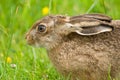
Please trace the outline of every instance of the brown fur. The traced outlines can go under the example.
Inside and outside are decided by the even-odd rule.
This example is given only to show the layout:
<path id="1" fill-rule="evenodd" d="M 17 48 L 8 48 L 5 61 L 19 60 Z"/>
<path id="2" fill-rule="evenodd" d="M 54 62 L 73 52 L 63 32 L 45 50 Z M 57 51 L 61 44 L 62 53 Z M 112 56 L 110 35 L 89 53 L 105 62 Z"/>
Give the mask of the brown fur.
<path id="1" fill-rule="evenodd" d="M 108 18 L 110 17 L 103 18 L 103 20 L 99 17 L 103 22 L 107 20 L 108 23 L 107 24 L 114 26 L 114 30 L 112 32 L 108 32 L 95 35 L 87 36 L 80 35 L 75 32 L 66 33 L 67 31 L 63 28 L 61 27 L 67 22 L 69 22 L 69 17 L 65 19 L 65 17 L 56 17 L 59 18 L 63 18 L 58 21 L 55 20 L 56 18 L 53 20 L 53 16 L 52 18 L 48 18 L 46 22 L 46 18 L 44 18 L 38 23 L 45 23 L 47 24 L 52 22 L 50 21 L 57 22 L 53 24 L 55 25 L 53 26 L 52 24 L 48 25 L 48 32 L 44 34 L 43 33 L 33 32 L 35 33 L 34 35 L 30 32 L 34 29 L 33 28 L 28 32 L 26 37 L 29 44 L 30 40 L 29 40 L 31 36 L 34 43 L 31 43 L 32 45 L 37 44 L 40 46 L 46 47 L 48 51 L 48 55 L 53 64 L 55 65 L 56 69 L 64 75 L 67 76 L 70 74 L 71 75 L 71 79 L 76 80 L 107 80 L 109 77 L 110 74 L 111 78 L 111 79 L 116 78 L 117 78 L 120 72 L 120 21 L 115 20 L 111 21 L 112 20 Z M 51 28 L 49 27 L 54 26 Z M 76 21 L 79 22 L 81 21 Z"/>
<path id="2" fill-rule="evenodd" d="M 120 37 L 120 33 L 118 33 L 120 30 L 120 28 L 116 29 L 114 30 L 116 31 L 109 33 L 105 33 L 93 36 L 85 37 L 86 36 L 81 36 L 75 33 L 70 34 L 67 38 L 63 39 L 63 41 L 64 43 L 59 44 L 59 48 L 58 46 L 54 49 L 53 49 L 49 52 L 49 56 L 52 61 L 56 67 L 59 71 L 66 74 L 67 72 L 69 75 L 69 72 L 74 72 L 73 75 L 79 77 L 80 77 L 81 80 L 107 80 L 108 76 L 109 69 L 111 68 L 110 73 L 111 71 L 111 77 L 115 77 L 115 74 L 116 76 L 118 72 L 120 72 Z M 117 40 L 116 38 L 117 36 Z M 82 78 L 83 77 L 85 78 Z"/>

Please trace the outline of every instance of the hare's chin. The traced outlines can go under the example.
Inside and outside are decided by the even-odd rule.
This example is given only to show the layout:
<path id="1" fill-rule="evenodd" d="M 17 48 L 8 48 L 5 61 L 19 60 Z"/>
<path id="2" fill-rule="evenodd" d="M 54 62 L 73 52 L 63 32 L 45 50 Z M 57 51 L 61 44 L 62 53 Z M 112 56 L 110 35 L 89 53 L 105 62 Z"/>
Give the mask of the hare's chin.
<path id="1" fill-rule="evenodd" d="M 40 47 L 44 48 L 49 49 L 48 45 L 46 48 L 46 46 L 36 42 L 37 43 L 32 44 L 28 44 L 30 45 L 37 48 L 42 48 Z"/>
<path id="2" fill-rule="evenodd" d="M 38 48 L 38 47 L 42 47 L 39 43 L 35 43 L 34 46 Z"/>
<path id="3" fill-rule="evenodd" d="M 42 47 L 37 43 L 30 43 L 28 42 L 27 44 L 34 47 Z"/>
<path id="4" fill-rule="evenodd" d="M 37 43 L 36 42 L 33 46 L 37 48 L 42 48 L 40 47 L 45 48 L 46 48 L 44 45 Z"/>

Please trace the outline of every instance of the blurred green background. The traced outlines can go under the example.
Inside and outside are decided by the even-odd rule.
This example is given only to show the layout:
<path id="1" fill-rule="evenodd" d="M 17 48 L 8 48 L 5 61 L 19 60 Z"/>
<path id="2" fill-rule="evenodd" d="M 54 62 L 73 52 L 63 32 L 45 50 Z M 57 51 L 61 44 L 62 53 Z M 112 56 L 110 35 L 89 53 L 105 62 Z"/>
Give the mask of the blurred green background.
<path id="1" fill-rule="evenodd" d="M 114 19 L 120 19 L 120 0 L 0 0 L 0 80 L 64 80 L 63 76 L 56 71 L 56 70 L 53 66 L 48 57 L 45 49 L 43 48 L 37 49 L 39 48 L 34 48 L 30 46 L 27 45 L 25 39 L 24 40 L 25 34 L 30 28 L 35 21 L 49 14 L 58 14 L 67 15 L 71 16 L 76 15 L 88 13 L 100 13 L 105 14 L 113 18 Z"/>

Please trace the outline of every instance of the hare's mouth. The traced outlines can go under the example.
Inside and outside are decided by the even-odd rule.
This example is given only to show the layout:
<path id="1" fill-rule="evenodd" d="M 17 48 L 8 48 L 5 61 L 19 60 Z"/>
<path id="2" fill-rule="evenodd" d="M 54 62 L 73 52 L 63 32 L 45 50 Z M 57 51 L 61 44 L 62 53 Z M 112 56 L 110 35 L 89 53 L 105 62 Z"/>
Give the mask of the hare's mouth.
<path id="1" fill-rule="evenodd" d="M 37 47 L 45 47 L 41 44 L 36 42 L 37 41 L 30 40 L 26 42 L 28 43 L 27 44 L 31 46 L 39 48 Z"/>
<path id="2" fill-rule="evenodd" d="M 27 40 L 27 44 L 30 45 L 35 45 L 35 42 L 32 40 Z"/>

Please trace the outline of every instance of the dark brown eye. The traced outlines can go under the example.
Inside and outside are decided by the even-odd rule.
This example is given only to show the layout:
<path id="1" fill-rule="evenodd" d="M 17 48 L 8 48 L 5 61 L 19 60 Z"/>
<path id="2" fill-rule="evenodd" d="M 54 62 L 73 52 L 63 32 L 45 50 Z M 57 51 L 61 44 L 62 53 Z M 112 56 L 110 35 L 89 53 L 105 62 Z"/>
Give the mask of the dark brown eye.
<path id="1" fill-rule="evenodd" d="M 42 25 L 38 25 L 38 31 L 43 32 L 46 30 L 46 26 Z"/>

